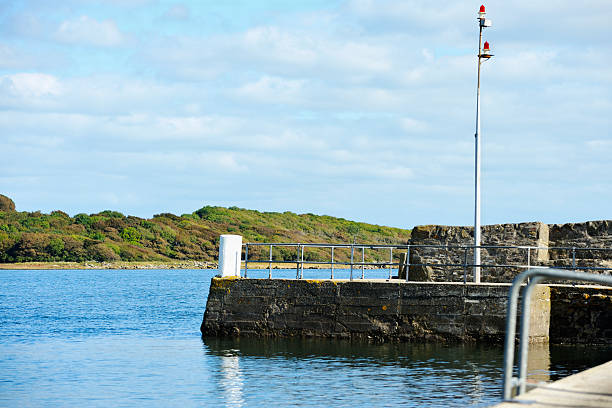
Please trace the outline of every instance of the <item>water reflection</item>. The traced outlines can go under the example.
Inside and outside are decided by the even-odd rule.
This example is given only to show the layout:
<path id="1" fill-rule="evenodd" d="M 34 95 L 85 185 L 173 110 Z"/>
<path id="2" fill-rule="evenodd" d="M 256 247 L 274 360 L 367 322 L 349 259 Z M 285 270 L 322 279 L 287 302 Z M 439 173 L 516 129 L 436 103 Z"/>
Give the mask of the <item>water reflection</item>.
<path id="1" fill-rule="evenodd" d="M 471 373 L 470 390 L 469 394 L 477 401 L 483 400 L 484 396 L 483 378 L 480 372 L 478 365 L 472 362 L 467 361 L 467 365 L 469 366 Z"/>
<path id="2" fill-rule="evenodd" d="M 219 384 L 223 392 L 227 406 L 234 407 L 241 407 L 244 405 L 243 390 L 243 380 L 240 366 L 239 357 L 236 355 L 225 355 L 220 358 L 220 372 L 221 380 Z"/>
<path id="3" fill-rule="evenodd" d="M 550 382 L 550 370 L 551 366 L 550 351 L 549 343 L 534 343 L 529 345 L 529 349 L 527 369 L 528 374 L 527 381 L 533 383 L 546 382 Z"/>
<path id="4" fill-rule="evenodd" d="M 208 359 L 218 359 L 223 372 L 218 389 L 225 397 L 225 404 L 232 406 L 272 405 L 333 406 L 371 405 L 378 406 L 402 405 L 407 406 L 487 406 L 501 399 L 503 348 L 497 345 L 453 344 L 370 343 L 322 339 L 203 338 L 203 349 Z M 582 365 L 593 366 L 608 360 L 612 351 L 609 347 L 600 348 L 598 352 L 588 355 L 575 347 L 565 348 L 562 353 L 557 346 L 534 344 L 530 348 L 528 369 L 530 381 L 535 382 L 556 380 L 555 376 L 571 374 L 570 364 L 563 366 L 568 354 L 578 352 Z"/>
<path id="5" fill-rule="evenodd" d="M 341 406 L 362 405 L 386 406 L 399 404 L 411 406 L 437 406 L 444 404 L 478 405 L 495 401 L 501 396 L 498 384 L 501 378 L 500 348 L 462 345 L 390 343 L 377 344 L 321 339 L 261 339 L 245 338 L 229 339 L 203 338 L 203 346 L 207 356 L 225 360 L 230 353 L 239 359 L 239 383 L 242 387 L 242 401 L 249 405 L 249 401 L 257 401 L 263 405 L 268 402 L 278 405 L 295 404 L 310 406 L 329 405 Z M 220 391 L 226 392 L 226 383 L 219 385 Z M 269 395 L 276 395 L 275 400 L 266 401 Z M 225 402 L 229 405 L 234 404 L 228 397 Z M 228 371 L 234 373 L 233 365 Z"/>

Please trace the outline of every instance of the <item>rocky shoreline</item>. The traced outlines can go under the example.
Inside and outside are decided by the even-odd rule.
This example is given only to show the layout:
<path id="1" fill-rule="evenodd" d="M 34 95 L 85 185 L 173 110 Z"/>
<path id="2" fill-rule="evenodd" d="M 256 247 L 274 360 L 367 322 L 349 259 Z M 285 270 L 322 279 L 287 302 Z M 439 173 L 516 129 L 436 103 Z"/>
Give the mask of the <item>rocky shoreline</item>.
<path id="1" fill-rule="evenodd" d="M 103 262 L 90 261 L 82 262 L 34 262 L 12 263 L 0 263 L 0 270 L 68 270 L 91 269 L 122 269 L 126 270 L 145 269 L 218 269 L 218 263 L 207 261 L 185 260 L 183 261 L 168 262 L 160 261 L 147 261 L 131 262 L 125 261 Z M 276 270 L 281 269 L 295 269 L 295 263 L 276 263 L 272 262 L 272 269 Z M 269 265 L 267 262 L 248 262 L 249 270 L 256 269 L 268 269 Z M 327 269 L 329 265 L 305 264 L 303 269 Z M 345 265 L 343 266 L 336 266 L 336 269 L 348 269 L 349 267 Z M 366 266 L 366 269 L 374 269 L 370 266 Z M 244 261 L 241 267 L 244 268 Z"/>
<path id="2" fill-rule="evenodd" d="M 161 262 L 128 262 L 124 261 L 110 262 L 103 262 L 87 261 L 82 263 L 74 262 L 36 262 L 14 263 L 6 263 L 0 264 L 0 270 L 67 270 L 90 269 L 123 269 L 127 270 L 144 269 L 217 269 L 217 262 L 195 261 Z"/>

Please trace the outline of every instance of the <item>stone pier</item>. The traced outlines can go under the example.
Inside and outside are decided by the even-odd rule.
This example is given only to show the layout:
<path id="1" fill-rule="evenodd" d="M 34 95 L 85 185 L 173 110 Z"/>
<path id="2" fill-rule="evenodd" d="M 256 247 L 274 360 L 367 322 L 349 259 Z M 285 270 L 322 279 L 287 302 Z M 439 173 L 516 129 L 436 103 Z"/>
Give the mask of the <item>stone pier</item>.
<path id="1" fill-rule="evenodd" d="M 213 278 L 201 329 L 204 336 L 239 336 L 314 337 L 368 339 L 387 341 L 439 341 L 460 342 L 481 341 L 495 343 L 503 343 L 509 284 L 473 284 L 418 282 L 408 282 L 397 280 L 308 280 Z M 562 343 L 612 344 L 612 288 L 563 285 L 538 285 L 532 299 L 530 341 Z"/>

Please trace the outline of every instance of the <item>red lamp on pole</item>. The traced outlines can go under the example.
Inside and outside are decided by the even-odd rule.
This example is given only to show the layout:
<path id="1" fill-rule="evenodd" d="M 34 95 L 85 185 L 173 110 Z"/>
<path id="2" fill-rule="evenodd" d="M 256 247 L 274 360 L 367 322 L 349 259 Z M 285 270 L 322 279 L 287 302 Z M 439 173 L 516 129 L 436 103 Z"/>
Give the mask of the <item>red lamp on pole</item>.
<path id="1" fill-rule="evenodd" d="M 485 6 L 483 5 L 481 5 L 478 13 L 479 17 L 479 19 L 481 18 L 485 18 L 484 17 L 486 13 L 485 10 Z"/>
<path id="2" fill-rule="evenodd" d="M 491 52 L 490 45 L 488 41 L 485 41 L 482 51 L 481 55 L 480 53 L 480 58 L 485 58 L 487 59 L 492 57 L 493 55 Z"/>

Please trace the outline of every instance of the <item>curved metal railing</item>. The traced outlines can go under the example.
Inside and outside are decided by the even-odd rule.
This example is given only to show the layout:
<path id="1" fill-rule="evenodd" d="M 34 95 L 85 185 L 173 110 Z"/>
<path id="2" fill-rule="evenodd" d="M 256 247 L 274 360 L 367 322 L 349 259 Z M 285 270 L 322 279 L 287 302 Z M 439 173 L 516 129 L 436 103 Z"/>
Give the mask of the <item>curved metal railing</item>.
<path id="1" fill-rule="evenodd" d="M 513 397 L 513 390 L 517 389 L 517 395 L 523 394 L 526 390 L 527 363 L 528 357 L 529 327 L 530 315 L 529 311 L 531 294 L 535 286 L 545 280 L 567 280 L 593 282 L 612 287 L 612 276 L 558 269 L 534 267 L 519 274 L 513 281 L 509 294 L 507 309 L 503 375 L 503 400 L 510 401 Z M 516 335 L 517 305 L 521 286 L 528 281 L 522 293 L 521 314 L 519 347 L 518 376 L 513 378 L 515 337 Z"/>

